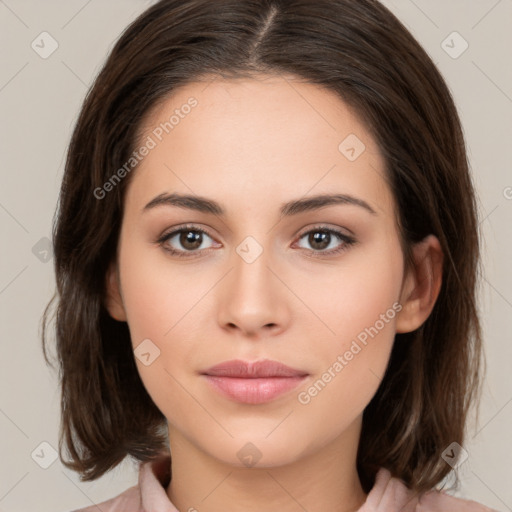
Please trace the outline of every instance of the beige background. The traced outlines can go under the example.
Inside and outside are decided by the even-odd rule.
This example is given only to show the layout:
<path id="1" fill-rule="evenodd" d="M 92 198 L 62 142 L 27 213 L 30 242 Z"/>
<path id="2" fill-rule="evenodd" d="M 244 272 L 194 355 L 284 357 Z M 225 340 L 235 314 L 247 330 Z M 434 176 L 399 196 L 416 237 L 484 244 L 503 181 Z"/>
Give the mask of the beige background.
<path id="1" fill-rule="evenodd" d="M 52 448 L 58 448 L 59 398 L 56 376 L 44 365 L 40 345 L 40 316 L 54 289 L 51 253 L 46 253 L 45 238 L 51 237 L 51 223 L 63 170 L 66 147 L 84 95 L 113 44 L 127 24 L 153 2 L 138 0 L 44 0 L 0 0 L 0 42 L 3 60 L 0 70 L 1 154 L 0 225 L 2 243 L 0 274 L 0 332 L 2 353 L 0 359 L 0 511 L 9 512 L 36 510 L 40 512 L 65 512 L 110 498 L 136 483 L 136 473 L 129 459 L 98 482 L 82 483 L 56 459 L 46 470 L 39 465 L 51 464 Z M 476 500 L 501 511 L 512 510 L 512 379 L 512 329 L 509 320 L 512 316 L 512 243 L 511 239 L 512 199 L 511 147 L 512 141 L 512 59 L 512 0 L 385 0 L 385 4 L 405 23 L 438 65 L 454 95 L 464 125 L 475 182 L 477 186 L 485 262 L 485 276 L 482 287 L 481 304 L 488 367 L 479 425 L 473 430 L 464 447 L 470 456 L 459 469 L 463 482 L 456 495 Z M 30 45 L 45 30 L 58 42 L 58 49 L 46 59 L 41 58 Z M 469 48 L 456 59 L 447 54 L 441 43 L 455 30 L 468 42 Z M 462 48 L 462 39 L 448 39 L 452 53 Z"/>

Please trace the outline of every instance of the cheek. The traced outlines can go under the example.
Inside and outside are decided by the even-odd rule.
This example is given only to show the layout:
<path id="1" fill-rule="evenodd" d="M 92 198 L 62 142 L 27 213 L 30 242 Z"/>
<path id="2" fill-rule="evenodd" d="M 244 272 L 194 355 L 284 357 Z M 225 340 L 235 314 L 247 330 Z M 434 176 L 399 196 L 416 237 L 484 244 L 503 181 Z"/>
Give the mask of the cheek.
<path id="1" fill-rule="evenodd" d="M 148 338 L 168 343 L 176 331 L 180 329 L 180 323 L 184 321 L 191 310 L 195 308 L 208 289 L 209 284 L 188 271 L 182 266 L 167 262 L 161 249 L 153 247 L 149 250 L 128 242 L 123 249 L 120 256 L 120 267 L 122 279 L 123 300 L 134 346 L 143 339 Z"/>
<path id="2" fill-rule="evenodd" d="M 384 238 L 379 243 L 374 243 L 371 248 L 355 251 L 340 262 L 336 267 L 319 267 L 313 272 L 304 272 L 294 284 L 294 289 L 299 297 L 303 297 L 309 312 L 307 316 L 317 323 L 320 340 L 324 340 L 326 346 L 341 350 L 362 332 L 362 339 L 365 332 L 376 325 L 386 338 L 394 328 L 394 318 L 401 307 L 398 303 L 402 283 L 403 267 L 401 251 L 398 245 L 387 245 Z"/>
<path id="3" fill-rule="evenodd" d="M 398 302 L 402 280 L 402 258 L 399 246 L 376 249 L 365 253 L 361 252 L 334 273 L 331 268 L 325 279 L 318 275 L 303 287 L 302 295 L 307 291 L 308 304 L 318 315 L 326 327 L 321 329 L 322 334 L 315 343 L 315 351 L 323 363 L 323 367 L 317 367 L 316 382 L 308 388 L 304 388 L 302 404 L 312 404 L 311 409 L 329 407 L 334 403 L 343 404 L 343 409 L 333 413 L 335 422 L 360 413 L 375 393 L 385 372 L 395 337 L 395 318 L 403 306 Z M 314 281 L 317 285 L 316 292 L 311 286 Z"/>
<path id="4" fill-rule="evenodd" d="M 316 435 L 323 437 L 333 436 L 347 427 L 349 423 L 361 414 L 377 391 L 387 367 L 395 336 L 395 317 L 402 306 L 395 300 L 396 292 L 391 282 L 384 281 L 385 286 L 379 291 L 374 282 L 366 287 L 360 280 L 358 287 L 354 287 L 350 300 L 345 299 L 331 310 L 330 322 L 337 336 L 328 335 L 316 345 L 315 350 L 318 357 L 322 362 L 314 376 L 299 392 L 297 398 L 304 422 L 314 428 L 321 429 Z M 316 418 L 320 416 L 324 418 L 323 425 L 317 427 L 307 418 Z"/>
<path id="5" fill-rule="evenodd" d="M 167 262 L 164 255 L 154 248 L 149 249 L 128 240 L 121 247 L 119 263 L 121 273 L 123 298 L 132 345 L 139 374 L 148 392 L 159 409 L 166 411 L 170 404 L 181 403 L 185 397 L 179 384 L 182 380 L 184 370 L 194 368 L 194 344 L 196 339 L 201 339 L 200 332 L 202 323 L 196 320 L 201 318 L 204 297 L 211 285 L 208 278 L 200 279 L 192 271 L 186 271 L 185 267 Z"/>

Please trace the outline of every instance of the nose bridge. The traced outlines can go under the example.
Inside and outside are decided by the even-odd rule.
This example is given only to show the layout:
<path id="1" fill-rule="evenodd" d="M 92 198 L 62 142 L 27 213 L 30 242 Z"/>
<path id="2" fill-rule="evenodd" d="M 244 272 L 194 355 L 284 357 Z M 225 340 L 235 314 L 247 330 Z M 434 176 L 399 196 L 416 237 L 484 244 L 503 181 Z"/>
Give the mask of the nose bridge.
<path id="1" fill-rule="evenodd" d="M 234 266 L 233 273 L 234 286 L 241 285 L 241 292 L 247 285 L 259 293 L 266 287 L 267 291 L 272 284 L 272 274 L 268 267 L 275 267 L 275 257 L 273 253 L 275 230 L 269 230 L 272 219 L 258 208 L 241 209 L 239 220 L 241 228 L 235 232 L 235 236 L 239 237 L 239 242 L 234 246 L 230 266 Z"/>
<path id="2" fill-rule="evenodd" d="M 230 263 L 231 272 L 225 282 L 219 314 L 219 320 L 224 324 L 234 325 L 243 330 L 253 332 L 268 325 L 282 325 L 285 321 L 286 306 L 282 283 L 277 279 L 272 270 L 274 258 L 272 252 L 269 248 L 270 242 L 265 245 L 252 236 L 247 236 L 235 247 Z M 265 240 L 269 241 L 272 238 L 267 236 Z"/>
<path id="3" fill-rule="evenodd" d="M 272 282 L 273 275 L 269 268 L 272 264 L 273 257 L 269 248 L 269 242 L 264 246 L 265 241 L 260 242 L 253 236 L 249 235 L 236 247 L 233 255 L 232 262 L 234 266 L 232 278 L 232 282 L 233 290 L 241 301 L 246 301 L 248 304 L 254 300 L 268 300 L 276 284 Z"/>

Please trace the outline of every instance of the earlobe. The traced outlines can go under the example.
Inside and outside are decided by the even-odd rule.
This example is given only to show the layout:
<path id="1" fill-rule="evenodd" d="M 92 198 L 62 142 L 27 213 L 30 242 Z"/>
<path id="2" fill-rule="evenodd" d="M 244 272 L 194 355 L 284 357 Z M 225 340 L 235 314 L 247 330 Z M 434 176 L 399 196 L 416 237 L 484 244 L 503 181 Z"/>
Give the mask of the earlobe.
<path id="1" fill-rule="evenodd" d="M 104 299 L 104 305 L 111 317 L 118 321 L 126 321 L 127 319 L 123 303 L 120 287 L 119 277 L 117 271 L 117 267 L 113 262 L 110 266 L 107 272 L 106 279 L 106 291 Z"/>
<path id="2" fill-rule="evenodd" d="M 414 267 L 410 269 L 405 279 L 400 300 L 402 308 L 396 318 L 396 332 L 401 333 L 414 331 L 424 323 L 433 309 L 441 288 L 442 283 L 443 263 L 444 255 L 438 239 L 433 235 L 429 235 L 413 247 Z"/>

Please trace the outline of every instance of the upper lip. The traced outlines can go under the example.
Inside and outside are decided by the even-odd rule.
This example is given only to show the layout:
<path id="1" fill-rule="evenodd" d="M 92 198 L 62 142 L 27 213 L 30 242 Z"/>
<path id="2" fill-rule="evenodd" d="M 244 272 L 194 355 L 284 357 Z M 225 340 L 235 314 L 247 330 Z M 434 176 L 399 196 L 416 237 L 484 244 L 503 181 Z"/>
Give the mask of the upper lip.
<path id="1" fill-rule="evenodd" d="M 293 368 L 273 360 L 265 360 L 250 362 L 239 360 L 229 360 L 216 365 L 201 373 L 207 375 L 240 378 L 290 377 L 304 376 L 308 375 L 306 372 Z"/>

